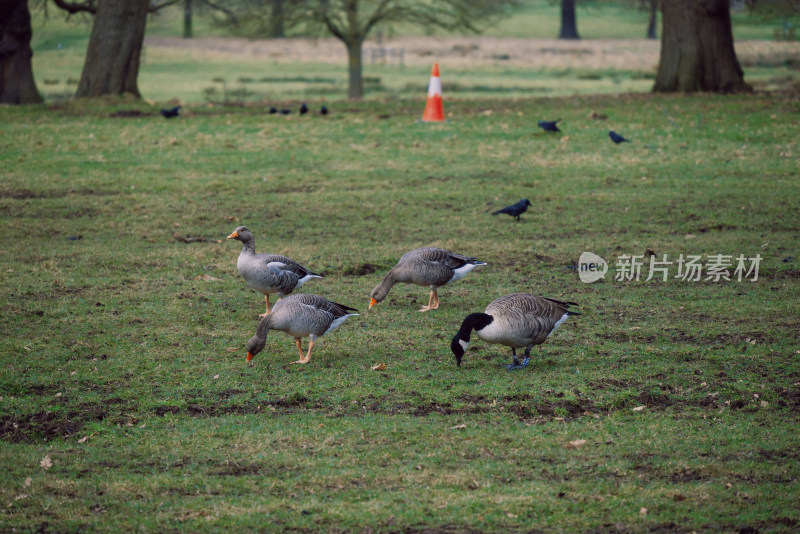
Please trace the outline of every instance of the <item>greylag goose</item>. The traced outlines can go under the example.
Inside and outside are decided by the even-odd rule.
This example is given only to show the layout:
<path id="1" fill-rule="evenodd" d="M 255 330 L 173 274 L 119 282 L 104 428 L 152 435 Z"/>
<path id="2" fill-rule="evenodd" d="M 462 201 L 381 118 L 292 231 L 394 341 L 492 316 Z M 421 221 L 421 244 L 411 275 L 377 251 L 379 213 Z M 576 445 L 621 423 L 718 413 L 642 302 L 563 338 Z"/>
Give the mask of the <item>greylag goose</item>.
<path id="1" fill-rule="evenodd" d="M 264 349 L 268 332 L 272 330 L 282 331 L 294 338 L 301 358 L 297 361 L 291 363 L 304 364 L 309 362 L 316 339 L 334 330 L 349 317 L 357 314 L 355 309 L 333 302 L 314 294 L 299 294 L 288 296 L 278 301 L 274 306 L 272 312 L 259 321 L 255 335 L 247 342 L 247 361 L 250 361 L 253 357 Z M 309 337 L 309 347 L 307 353 L 304 357 L 301 344 L 301 337 Z"/>
<path id="2" fill-rule="evenodd" d="M 505 345 L 512 348 L 512 364 L 505 366 L 509 370 L 521 369 L 529 364 L 532 346 L 543 343 L 569 316 L 581 314 L 567 308 L 577 304 L 524 293 L 514 293 L 497 298 L 487 306 L 484 313 L 472 313 L 465 318 L 460 329 L 451 341 L 451 349 L 455 356 L 458 367 L 469 344 L 471 331 L 474 329 L 478 337 L 487 342 Z M 518 361 L 516 349 L 526 347 L 523 362 Z"/>
<path id="3" fill-rule="evenodd" d="M 247 227 L 239 225 L 228 237 L 242 242 L 242 248 L 237 261 L 237 269 L 250 287 L 264 294 L 267 311 L 259 316 L 264 317 L 270 313 L 269 293 L 276 293 L 279 299 L 291 293 L 312 278 L 322 278 L 286 256 L 270 254 L 256 254 L 253 235 Z"/>
<path id="4" fill-rule="evenodd" d="M 439 302 L 437 288 L 461 279 L 477 266 L 487 264 L 474 258 L 455 253 L 443 249 L 427 247 L 413 250 L 403 255 L 398 262 L 385 276 L 381 282 L 371 292 L 370 308 L 385 299 L 394 284 L 398 282 L 411 283 L 423 286 L 430 287 L 429 304 L 418 311 L 423 312 L 438 308 Z"/>

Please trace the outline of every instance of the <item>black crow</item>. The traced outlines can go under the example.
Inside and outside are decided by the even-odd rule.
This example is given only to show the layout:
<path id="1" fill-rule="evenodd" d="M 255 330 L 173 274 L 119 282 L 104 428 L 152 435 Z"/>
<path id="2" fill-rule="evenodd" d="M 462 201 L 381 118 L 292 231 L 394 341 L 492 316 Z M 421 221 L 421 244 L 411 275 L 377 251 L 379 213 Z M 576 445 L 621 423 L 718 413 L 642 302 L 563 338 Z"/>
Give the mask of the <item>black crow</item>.
<path id="1" fill-rule="evenodd" d="M 308 112 L 308 108 L 305 102 L 303 102 L 301 106 L 299 111 L 300 115 L 303 115 L 307 113 Z"/>
<path id="2" fill-rule="evenodd" d="M 320 114 L 322 115 L 326 115 L 328 114 L 328 110 L 326 106 L 323 105 L 320 110 Z"/>
<path id="3" fill-rule="evenodd" d="M 170 109 L 161 109 L 160 111 L 161 115 L 168 119 L 171 118 L 176 117 L 179 115 L 179 111 L 181 107 L 182 106 L 176 106 Z"/>
<path id="4" fill-rule="evenodd" d="M 538 121 L 538 126 L 545 131 L 550 132 L 561 132 L 561 130 L 557 127 L 557 123 L 562 119 L 558 119 L 554 121 L 546 121 L 542 120 Z"/>
<path id="5" fill-rule="evenodd" d="M 276 114 L 278 112 L 277 108 L 274 107 L 270 107 L 269 112 L 269 114 Z"/>
<path id="6" fill-rule="evenodd" d="M 524 213 L 531 204 L 528 199 L 523 199 L 514 204 L 501 209 L 492 213 L 492 215 L 496 215 L 500 213 L 504 213 L 514 217 L 516 221 L 520 221 L 520 215 Z"/>
<path id="7" fill-rule="evenodd" d="M 291 112 L 291 110 L 287 109 L 283 109 L 279 111 L 279 113 L 285 115 L 289 115 Z"/>
<path id="8" fill-rule="evenodd" d="M 615 144 L 619 144 L 625 142 L 629 142 L 631 141 L 625 138 L 621 135 L 610 129 L 609 134 L 608 134 L 610 138 Z"/>

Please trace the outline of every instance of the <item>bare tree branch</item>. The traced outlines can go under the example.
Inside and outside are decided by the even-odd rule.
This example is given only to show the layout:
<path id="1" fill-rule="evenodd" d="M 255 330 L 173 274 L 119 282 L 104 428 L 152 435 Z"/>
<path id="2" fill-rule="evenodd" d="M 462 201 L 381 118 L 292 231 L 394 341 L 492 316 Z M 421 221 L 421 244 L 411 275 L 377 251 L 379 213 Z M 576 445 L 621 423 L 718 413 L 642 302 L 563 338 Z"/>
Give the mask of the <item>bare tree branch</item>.
<path id="1" fill-rule="evenodd" d="M 213 2 L 209 0 L 202 0 L 203 3 L 212 8 L 225 14 L 233 25 L 238 25 L 238 20 L 235 13 L 231 10 L 223 6 Z"/>
<path id="2" fill-rule="evenodd" d="M 83 2 L 67 2 L 64 0 L 53 0 L 54 4 L 61 9 L 66 11 L 71 14 L 82 12 L 86 12 L 96 14 L 97 10 L 94 0 L 87 0 Z"/>
<path id="3" fill-rule="evenodd" d="M 183 0 L 167 0 L 161 4 L 157 4 L 151 3 L 148 9 L 148 13 L 153 13 L 168 6 L 176 4 Z"/>

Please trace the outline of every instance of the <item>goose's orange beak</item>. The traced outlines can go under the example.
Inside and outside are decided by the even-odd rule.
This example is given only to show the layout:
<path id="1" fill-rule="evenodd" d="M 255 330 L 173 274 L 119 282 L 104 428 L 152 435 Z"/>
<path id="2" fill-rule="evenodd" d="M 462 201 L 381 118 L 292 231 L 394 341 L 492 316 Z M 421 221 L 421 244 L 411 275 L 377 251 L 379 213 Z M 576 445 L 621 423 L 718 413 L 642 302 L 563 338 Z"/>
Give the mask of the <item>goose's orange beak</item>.
<path id="1" fill-rule="evenodd" d="M 247 354 L 246 361 L 251 361 L 254 356 L 252 353 L 248 352 Z"/>
<path id="2" fill-rule="evenodd" d="M 379 302 L 374 299 L 375 298 L 371 298 L 371 300 L 369 306 L 370 309 L 376 304 Z"/>
<path id="3" fill-rule="evenodd" d="M 234 230 L 227 238 L 228 239 L 234 239 L 238 237 L 238 232 Z"/>

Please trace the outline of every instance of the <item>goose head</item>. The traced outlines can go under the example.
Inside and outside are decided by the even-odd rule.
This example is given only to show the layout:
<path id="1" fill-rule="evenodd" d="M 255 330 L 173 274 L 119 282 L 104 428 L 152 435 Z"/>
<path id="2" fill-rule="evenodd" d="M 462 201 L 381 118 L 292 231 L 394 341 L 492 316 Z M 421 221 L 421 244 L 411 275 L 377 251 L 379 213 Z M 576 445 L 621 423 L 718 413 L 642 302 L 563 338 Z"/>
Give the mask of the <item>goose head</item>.
<path id="1" fill-rule="evenodd" d="M 251 232 L 247 227 L 243 226 L 238 226 L 226 239 L 233 239 L 241 241 L 246 242 L 253 239 L 253 236 Z"/>
<path id="2" fill-rule="evenodd" d="M 469 344 L 469 339 L 465 340 L 458 334 L 451 340 L 451 351 L 454 353 L 457 365 L 460 367 L 461 362 L 464 355 Z"/>
<path id="3" fill-rule="evenodd" d="M 369 306 L 370 309 L 376 304 L 384 300 L 388 294 L 392 287 L 393 283 L 388 273 L 384 280 L 372 290 L 370 294 L 371 300 Z"/>
<path id="4" fill-rule="evenodd" d="M 457 366 L 460 366 L 463 357 L 469 345 L 472 330 L 480 331 L 494 321 L 493 316 L 485 313 L 472 313 L 465 318 L 459 330 L 453 338 L 451 342 L 451 350 L 455 355 Z"/>
<path id="5" fill-rule="evenodd" d="M 259 337 L 257 334 L 248 341 L 246 346 L 247 350 L 247 356 L 246 360 L 249 362 L 252 358 L 263 350 L 265 346 L 266 342 L 266 337 Z"/>

